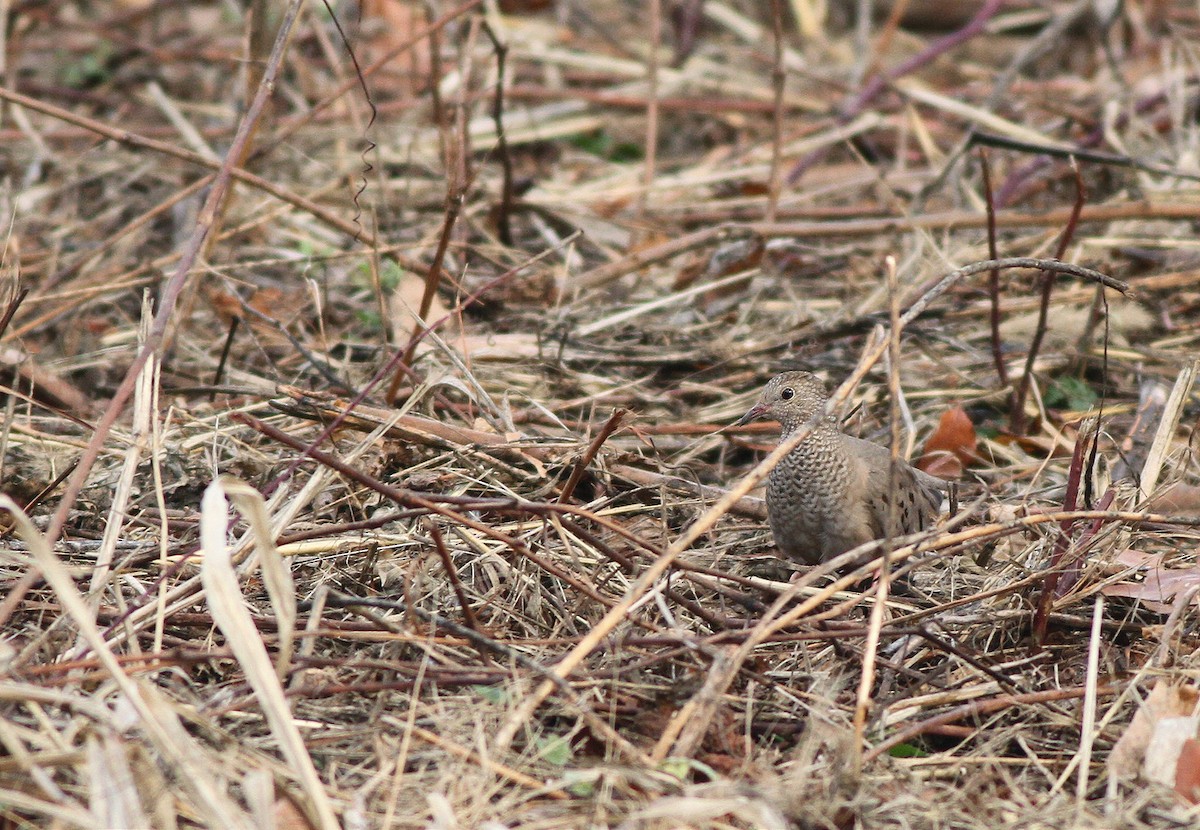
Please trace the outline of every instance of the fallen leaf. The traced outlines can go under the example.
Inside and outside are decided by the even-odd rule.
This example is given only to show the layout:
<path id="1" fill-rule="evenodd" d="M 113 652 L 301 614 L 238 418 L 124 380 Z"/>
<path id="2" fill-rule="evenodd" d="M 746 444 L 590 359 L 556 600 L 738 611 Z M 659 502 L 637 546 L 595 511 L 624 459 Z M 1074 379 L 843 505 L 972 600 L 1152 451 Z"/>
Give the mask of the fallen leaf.
<path id="1" fill-rule="evenodd" d="M 222 289 L 214 288 L 208 288 L 206 295 L 214 310 L 220 319 L 223 326 L 227 328 L 234 319 L 240 319 L 243 315 L 241 303 L 239 299 L 231 293 Z"/>
<path id="2" fill-rule="evenodd" d="M 248 300 L 243 301 L 238 295 L 219 288 L 207 290 L 206 295 L 223 326 L 227 328 L 236 319 L 248 324 L 264 347 L 271 349 L 291 350 L 291 343 L 282 331 L 305 312 L 308 306 L 309 296 L 306 289 L 283 290 L 273 286 L 252 289 Z"/>
<path id="3" fill-rule="evenodd" d="M 977 437 L 973 422 L 961 406 L 953 406 L 942 414 L 938 426 L 926 442 L 921 458 L 916 463 L 917 468 L 936 476 L 946 479 L 960 478 L 966 467 L 977 460 Z"/>
<path id="4" fill-rule="evenodd" d="M 1200 803 L 1200 741 L 1193 737 L 1184 741 L 1175 767 L 1174 788 L 1177 793 L 1191 804 Z"/>
<path id="5" fill-rule="evenodd" d="M 277 830 L 312 830 L 313 825 L 293 800 L 289 797 L 285 796 L 276 799 L 273 812 L 274 825 Z"/>
<path id="6" fill-rule="evenodd" d="M 388 297 L 388 311 L 394 339 L 399 343 L 406 343 L 416 330 L 425 326 L 441 323 L 437 330 L 438 336 L 453 341 L 459 335 L 458 318 L 451 315 L 449 309 L 436 292 L 432 296 L 428 311 L 421 326 L 416 326 L 420 320 L 419 311 L 425 291 L 425 277 L 412 272 L 404 271 L 395 289 Z M 437 348 L 427 336 L 419 343 L 416 354 L 420 355 Z"/>
<path id="7" fill-rule="evenodd" d="M 745 181 L 738 189 L 741 195 L 746 196 L 762 196 L 770 193 L 770 187 L 768 183 L 764 181 Z"/>
<path id="8" fill-rule="evenodd" d="M 1178 482 L 1157 493 L 1147 501 L 1146 510 L 1153 512 L 1167 514 L 1173 516 L 1200 516 L 1200 486 Z"/>
<path id="9" fill-rule="evenodd" d="M 1164 721 L 1174 721 L 1171 726 L 1179 726 L 1179 720 L 1194 721 L 1193 715 L 1200 693 L 1195 687 L 1159 681 L 1151 690 L 1110 753 L 1107 770 L 1110 790 L 1118 783 L 1131 784 L 1139 773 L 1149 780 L 1158 780 L 1174 788 L 1176 764 L 1168 758 L 1169 732 L 1160 732 L 1159 727 Z M 1196 728 L 1194 722 L 1183 734 L 1184 739 L 1195 738 Z M 1182 751 L 1182 741 L 1177 745 Z"/>
<path id="10" fill-rule="evenodd" d="M 1015 447 L 1025 453 L 1041 459 L 1048 458 L 1070 458 L 1074 451 L 1074 442 L 1064 432 L 1053 429 L 1046 431 L 1047 426 L 1040 416 L 1030 415 L 1028 429 L 1033 430 L 1030 434 L 1015 435 L 1002 428 L 997 433 L 991 440 L 1002 446 Z"/>
<path id="11" fill-rule="evenodd" d="M 1145 779 L 1174 789 L 1179 778 L 1179 770 L 1185 745 L 1189 741 L 1195 742 L 1195 736 L 1200 719 L 1194 717 L 1174 716 L 1161 719 L 1155 724 L 1150 741 L 1146 748 L 1142 769 L 1142 773 Z M 1185 772 L 1185 784 L 1188 777 Z"/>
<path id="12" fill-rule="evenodd" d="M 1113 559 L 1118 563 L 1133 568 L 1145 575 L 1140 581 L 1129 580 L 1107 584 L 1100 590 L 1107 596 L 1117 596 L 1135 599 L 1158 613 L 1168 613 L 1172 607 L 1171 602 L 1176 595 L 1200 584 L 1200 567 L 1184 568 L 1161 568 L 1161 557 L 1127 549 Z"/>
<path id="13" fill-rule="evenodd" d="M 946 452 L 935 453 L 923 455 L 917 464 L 918 468 L 931 475 L 946 480 L 954 480 L 962 477 L 964 470 L 964 465 L 954 454 Z"/>
<path id="14" fill-rule="evenodd" d="M 526 14 L 539 12 L 551 7 L 553 4 L 553 0 L 499 0 L 499 7 L 502 13 L 507 14 Z"/>
<path id="15" fill-rule="evenodd" d="M 1124 566 L 1134 568 L 1138 568 L 1159 567 L 1164 558 L 1162 554 L 1152 554 L 1134 549 L 1124 549 L 1113 558 L 1113 561 Z"/>

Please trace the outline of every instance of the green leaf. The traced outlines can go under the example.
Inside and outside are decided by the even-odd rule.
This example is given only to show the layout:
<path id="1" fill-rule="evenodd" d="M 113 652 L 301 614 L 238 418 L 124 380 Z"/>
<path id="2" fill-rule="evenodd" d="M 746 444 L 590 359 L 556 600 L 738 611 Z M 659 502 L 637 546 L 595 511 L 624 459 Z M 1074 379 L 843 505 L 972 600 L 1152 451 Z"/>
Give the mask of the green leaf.
<path id="1" fill-rule="evenodd" d="M 385 258 L 381 261 L 380 276 L 380 281 L 382 289 L 388 293 L 394 292 L 397 288 L 404 277 L 405 271 L 395 260 L 389 258 Z"/>
<path id="2" fill-rule="evenodd" d="M 110 80 L 111 74 L 108 64 L 113 54 L 112 46 L 105 44 L 96 48 L 77 59 L 64 61 L 61 73 L 63 85 L 72 88 L 87 88 L 103 84 Z"/>
<path id="3" fill-rule="evenodd" d="M 585 798 L 593 796 L 597 788 L 597 784 L 605 774 L 597 769 L 584 769 L 582 770 L 573 770 L 565 772 L 562 779 L 564 789 L 571 794 L 581 798 Z"/>
<path id="4" fill-rule="evenodd" d="M 659 765 L 661 770 L 681 781 L 686 781 L 688 773 L 690 769 L 690 763 L 689 759 L 683 758 L 666 758 Z"/>
<path id="5" fill-rule="evenodd" d="M 914 745 L 906 743 L 901 743 L 891 748 L 888 753 L 891 757 L 898 758 L 921 758 L 928 757 L 928 753 Z"/>
<path id="6" fill-rule="evenodd" d="M 614 162 L 630 162 L 643 160 L 643 147 L 635 142 L 621 141 L 614 139 L 612 135 L 602 130 L 591 131 L 567 138 L 571 144 L 581 150 Z"/>
<path id="7" fill-rule="evenodd" d="M 378 329 L 382 327 L 382 321 L 379 314 L 373 310 L 359 309 L 355 315 L 359 323 L 373 330 Z"/>
<path id="8" fill-rule="evenodd" d="M 405 271 L 394 259 L 384 258 L 380 260 L 379 275 L 380 288 L 387 294 L 394 292 L 405 275 Z M 373 290 L 373 282 L 369 263 L 361 262 L 351 271 L 350 276 L 351 283 L 357 287 Z"/>
<path id="9" fill-rule="evenodd" d="M 538 738 L 539 749 L 538 757 L 542 758 L 552 765 L 558 767 L 564 767 L 571 759 L 573 752 L 571 745 L 565 737 L 559 736 Z"/>
<path id="10" fill-rule="evenodd" d="M 580 781 L 567 785 L 566 789 L 571 794 L 580 798 L 589 798 L 593 796 L 595 791 L 595 786 L 594 781 Z"/>
<path id="11" fill-rule="evenodd" d="M 1050 406 L 1058 408 L 1066 408 L 1073 411 L 1087 411 L 1098 401 L 1098 396 L 1092 388 L 1084 381 L 1075 377 L 1063 377 L 1056 380 L 1045 394 L 1045 403 Z"/>
<path id="12" fill-rule="evenodd" d="M 476 685 L 472 687 L 473 691 L 488 702 L 494 704 L 501 704 L 507 702 L 508 694 L 502 687 L 486 685 Z"/>
<path id="13" fill-rule="evenodd" d="M 708 779 L 714 781 L 721 778 L 720 774 L 709 765 L 695 759 L 670 757 L 663 760 L 660 764 L 660 769 L 670 775 L 677 778 L 681 781 L 687 781 L 692 772 L 700 773 Z"/>

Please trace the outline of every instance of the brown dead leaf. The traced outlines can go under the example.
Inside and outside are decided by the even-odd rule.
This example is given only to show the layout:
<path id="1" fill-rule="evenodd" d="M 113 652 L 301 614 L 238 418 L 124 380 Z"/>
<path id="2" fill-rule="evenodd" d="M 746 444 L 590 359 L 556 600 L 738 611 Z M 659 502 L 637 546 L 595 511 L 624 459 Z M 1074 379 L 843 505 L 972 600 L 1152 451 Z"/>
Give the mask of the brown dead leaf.
<path id="1" fill-rule="evenodd" d="M 89 315 L 81 318 L 80 323 L 81 327 L 89 334 L 95 336 L 101 336 L 113 330 L 115 326 L 111 319 L 96 315 Z"/>
<path id="2" fill-rule="evenodd" d="M 550 8 L 553 4 L 553 0 L 499 0 L 499 7 L 502 13 L 511 15 L 536 13 Z"/>
<path id="3" fill-rule="evenodd" d="M 1192 719 L 1200 693 L 1196 687 L 1162 682 L 1157 682 L 1110 753 L 1107 772 L 1110 788 L 1117 783 L 1131 784 L 1139 773 L 1149 780 L 1160 780 L 1168 786 L 1174 786 L 1176 765 L 1173 760 L 1166 758 L 1169 732 L 1158 728 L 1166 720 Z M 1184 739 L 1195 737 L 1196 729 L 1194 721 L 1189 732 L 1184 733 Z"/>
<path id="4" fill-rule="evenodd" d="M 1150 739 L 1146 747 L 1141 772 L 1143 779 L 1170 787 L 1174 786 L 1178 761 L 1184 742 L 1192 738 L 1196 729 L 1195 718 L 1177 715 L 1163 718 L 1154 723 Z"/>
<path id="5" fill-rule="evenodd" d="M 964 465 L 954 454 L 946 452 L 938 452 L 940 453 L 923 455 L 917 464 L 918 468 L 931 475 L 946 480 L 952 480 L 961 478 L 964 471 Z"/>
<path id="6" fill-rule="evenodd" d="M 300 290 L 285 291 L 273 286 L 268 286 L 255 291 L 247 303 L 249 307 L 267 317 L 286 325 L 297 317 L 305 309 L 308 298 L 307 292 Z"/>
<path id="7" fill-rule="evenodd" d="M 414 272 L 405 271 L 395 290 L 388 298 L 388 308 L 395 342 L 406 343 L 413 333 L 425 291 L 425 277 Z M 449 315 L 449 309 L 435 292 L 423 323 L 430 325 L 437 323 Z M 437 333 L 444 338 L 458 337 L 457 318 L 451 317 L 437 328 Z M 419 354 L 432 347 L 427 337 L 418 349 Z"/>
<path id="8" fill-rule="evenodd" d="M 1200 742 L 1195 738 L 1188 738 L 1183 745 L 1175 767 L 1174 788 L 1177 794 L 1192 804 L 1200 803 Z"/>
<path id="9" fill-rule="evenodd" d="M 274 827 L 278 830 L 313 830 L 314 826 L 290 797 L 285 795 L 276 799 L 273 811 Z"/>
<path id="10" fill-rule="evenodd" d="M 1171 602 L 1176 595 L 1200 584 L 1200 568 L 1161 568 L 1161 556 L 1148 555 L 1128 549 L 1114 558 L 1117 563 L 1133 568 L 1144 575 L 1140 581 L 1130 580 L 1112 583 L 1102 588 L 1102 593 L 1108 596 L 1117 596 L 1136 599 L 1152 610 L 1162 613 L 1170 612 L 1172 606 Z"/>
<path id="11" fill-rule="evenodd" d="M 977 459 L 977 437 L 973 422 L 961 406 L 953 406 L 942 414 L 938 426 L 926 442 L 923 453 L 916 466 L 927 473 L 946 479 L 960 478 L 965 468 Z"/>
<path id="12" fill-rule="evenodd" d="M 762 196 L 770 193 L 770 187 L 768 182 L 762 181 L 746 181 L 738 188 L 740 195 L 747 196 Z"/>
<path id="13" fill-rule="evenodd" d="M 1005 446 L 1016 446 L 1026 453 L 1041 458 L 1059 458 L 1071 456 L 1072 446 L 1064 441 L 1038 434 L 1017 435 L 1001 430 L 996 436 L 994 440 L 998 443 Z"/>
<path id="14" fill-rule="evenodd" d="M 1200 486 L 1177 482 L 1151 497 L 1146 504 L 1146 509 L 1151 512 L 1163 513 L 1173 516 L 1200 516 Z"/>
<path id="15" fill-rule="evenodd" d="M 631 203 L 631 198 L 612 198 L 596 201 L 592 206 L 597 215 L 603 218 L 612 218 L 621 212 L 627 209 Z"/>
<path id="16" fill-rule="evenodd" d="M 1194 743 L 1199 719 L 1194 716 L 1174 716 L 1161 719 L 1155 724 L 1142 766 L 1142 778 L 1175 789 L 1180 778 L 1180 766 L 1184 759 L 1185 746 L 1190 740 Z M 1188 770 L 1184 770 L 1183 781 L 1186 793 L 1191 791 Z"/>
<path id="17" fill-rule="evenodd" d="M 308 309 L 309 295 L 306 289 L 283 290 L 273 285 L 252 290 L 248 300 L 244 301 L 236 294 L 219 288 L 211 288 L 206 291 L 206 296 L 224 327 L 228 328 L 236 320 L 242 321 L 251 327 L 261 345 L 269 350 L 291 350 L 291 344 L 283 331 Z"/>
<path id="18" fill-rule="evenodd" d="M 234 319 L 240 319 L 243 314 L 241 303 L 238 297 L 229 292 L 215 288 L 209 288 L 205 293 L 214 310 L 226 328 L 231 324 Z"/>

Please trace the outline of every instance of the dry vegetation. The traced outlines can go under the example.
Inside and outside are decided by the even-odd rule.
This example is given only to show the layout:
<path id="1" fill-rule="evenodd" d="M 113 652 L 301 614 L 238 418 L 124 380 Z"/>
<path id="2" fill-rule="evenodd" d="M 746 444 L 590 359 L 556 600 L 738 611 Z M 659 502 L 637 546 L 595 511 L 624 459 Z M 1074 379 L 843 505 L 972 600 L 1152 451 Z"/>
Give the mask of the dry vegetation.
<path id="1" fill-rule="evenodd" d="M 1099 19 L 1101 3 L 1024 0 L 912 4 L 858 26 L 853 1 L 550 2 L 335 3 L 340 32 L 321 3 L 200 2 L 7 2 L 3 119 L 3 491 L 8 500 L 0 562 L 0 824 L 12 827 L 299 827 L 1188 827 L 1198 819 L 1187 799 L 1142 777 L 1138 747 L 1114 748 L 1154 686 L 1196 674 L 1197 402 L 1189 381 L 1200 332 L 1198 61 L 1195 3 L 1127 0 L 1114 20 Z M 774 557 L 752 471 L 773 439 L 768 426 L 726 431 L 773 371 L 800 364 L 841 385 L 848 430 L 886 444 L 893 419 L 912 458 L 934 435 L 936 470 L 960 478 L 959 504 L 932 535 L 890 545 L 891 582 L 873 579 L 882 545 L 822 569 L 796 569 Z M 1110 276 L 1013 269 L 943 276 L 993 257 L 1059 258 Z M 204 489 L 220 474 L 236 512 Z"/>

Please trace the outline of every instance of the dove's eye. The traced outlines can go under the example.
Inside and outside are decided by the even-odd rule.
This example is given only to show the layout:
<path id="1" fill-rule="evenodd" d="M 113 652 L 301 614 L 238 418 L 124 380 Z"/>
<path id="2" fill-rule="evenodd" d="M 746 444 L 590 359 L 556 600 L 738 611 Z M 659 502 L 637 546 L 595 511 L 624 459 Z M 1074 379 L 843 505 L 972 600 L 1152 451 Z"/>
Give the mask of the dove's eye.
<path id="1" fill-rule="evenodd" d="M 789 400 L 794 397 L 795 391 L 790 387 L 786 387 L 781 391 L 780 396 L 782 400 Z"/>

